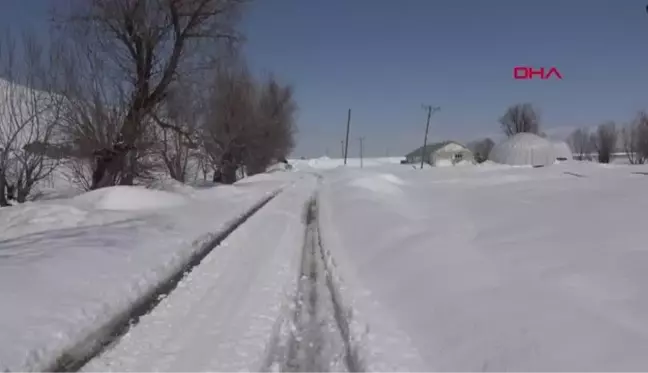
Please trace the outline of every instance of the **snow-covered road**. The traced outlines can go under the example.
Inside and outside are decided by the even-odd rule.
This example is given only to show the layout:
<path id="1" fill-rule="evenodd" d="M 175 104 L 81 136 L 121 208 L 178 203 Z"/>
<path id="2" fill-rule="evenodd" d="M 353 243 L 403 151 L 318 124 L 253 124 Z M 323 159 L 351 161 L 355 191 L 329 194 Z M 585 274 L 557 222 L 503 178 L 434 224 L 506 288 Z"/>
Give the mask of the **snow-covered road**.
<path id="1" fill-rule="evenodd" d="M 114 370 L 119 371 L 257 371 L 265 368 L 269 361 L 267 348 L 273 338 L 277 338 L 284 317 L 291 314 L 285 306 L 291 305 L 297 279 L 305 228 L 303 213 L 306 203 L 314 191 L 316 183 L 314 177 L 307 177 L 284 191 L 234 232 L 208 255 L 203 262 L 182 281 L 177 288 L 149 314 L 144 316 L 112 349 L 86 366 L 83 370 L 94 371 Z"/>
<path id="2" fill-rule="evenodd" d="M 303 178 L 284 190 L 211 252 L 174 290 L 103 354 L 83 367 L 83 371 L 179 371 L 359 371 L 364 370 L 349 332 L 347 309 L 339 297 L 330 255 L 320 244 L 316 191 L 318 178 L 305 173 Z"/>

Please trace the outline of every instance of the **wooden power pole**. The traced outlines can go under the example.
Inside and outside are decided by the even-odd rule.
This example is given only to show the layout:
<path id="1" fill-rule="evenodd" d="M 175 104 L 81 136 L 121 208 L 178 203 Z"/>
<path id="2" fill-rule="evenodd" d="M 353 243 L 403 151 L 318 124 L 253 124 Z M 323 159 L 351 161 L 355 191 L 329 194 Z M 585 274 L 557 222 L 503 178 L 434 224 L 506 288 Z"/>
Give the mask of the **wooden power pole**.
<path id="1" fill-rule="evenodd" d="M 349 138 L 350 127 L 351 115 L 351 109 L 348 109 L 348 115 L 346 133 L 345 145 L 344 154 L 344 165 L 348 164 L 347 163 L 348 148 Z"/>
<path id="2" fill-rule="evenodd" d="M 427 110 L 428 112 L 426 125 L 424 138 L 423 145 L 421 153 L 421 161 L 420 168 L 423 169 L 426 152 L 427 140 L 429 129 L 430 120 L 432 113 L 437 111 L 440 110 L 440 107 L 433 107 L 430 105 L 423 105 L 423 108 Z"/>
<path id="3" fill-rule="evenodd" d="M 357 140 L 359 140 L 360 150 L 360 167 L 363 168 L 363 145 L 364 137 L 361 137 Z"/>

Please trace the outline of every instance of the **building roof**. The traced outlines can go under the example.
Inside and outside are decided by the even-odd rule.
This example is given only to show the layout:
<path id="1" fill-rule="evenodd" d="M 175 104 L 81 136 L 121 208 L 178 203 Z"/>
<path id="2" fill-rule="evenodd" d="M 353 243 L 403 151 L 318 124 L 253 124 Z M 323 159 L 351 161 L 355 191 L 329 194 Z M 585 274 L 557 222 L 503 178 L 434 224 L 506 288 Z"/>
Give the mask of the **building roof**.
<path id="1" fill-rule="evenodd" d="M 425 148 L 425 153 L 428 155 L 433 153 L 449 144 L 453 143 L 461 146 L 465 147 L 464 145 L 454 141 L 442 141 L 444 142 L 439 142 L 431 144 L 427 144 Z M 415 150 L 405 155 L 406 158 L 413 157 L 420 157 L 423 152 L 423 145 Z"/>

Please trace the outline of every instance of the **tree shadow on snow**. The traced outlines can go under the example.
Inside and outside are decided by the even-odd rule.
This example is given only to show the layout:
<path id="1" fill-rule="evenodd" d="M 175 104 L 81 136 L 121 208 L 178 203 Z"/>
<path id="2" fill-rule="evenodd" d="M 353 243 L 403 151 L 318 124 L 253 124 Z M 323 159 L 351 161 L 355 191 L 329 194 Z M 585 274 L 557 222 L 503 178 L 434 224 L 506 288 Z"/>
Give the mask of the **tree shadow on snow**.
<path id="1" fill-rule="evenodd" d="M 120 246 L 120 243 L 124 241 L 124 236 L 132 237 L 134 233 L 140 231 L 145 221 L 137 218 L 132 218 L 104 224 L 99 224 L 33 233 L 0 241 L 0 265 L 3 261 L 12 260 L 32 260 L 55 256 L 62 250 L 84 250 L 95 247 L 100 247 L 106 249 L 113 249 Z"/>

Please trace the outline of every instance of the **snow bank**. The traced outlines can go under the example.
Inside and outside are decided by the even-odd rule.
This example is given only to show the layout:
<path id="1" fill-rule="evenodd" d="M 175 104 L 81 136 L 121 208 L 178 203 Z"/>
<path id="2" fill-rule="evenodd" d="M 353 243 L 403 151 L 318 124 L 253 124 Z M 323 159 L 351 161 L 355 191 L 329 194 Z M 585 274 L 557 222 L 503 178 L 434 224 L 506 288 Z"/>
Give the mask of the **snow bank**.
<path id="1" fill-rule="evenodd" d="M 189 258 L 237 218 L 277 188 L 290 183 L 286 179 L 275 183 L 250 184 L 245 187 L 216 188 L 198 191 L 193 198 L 174 193 L 128 187 L 94 191 L 68 201 L 46 202 L 0 209 L 0 220 L 4 229 L 0 232 L 0 297 L 2 301 L 0 324 L 0 370 L 27 371 L 46 369 L 62 352 L 107 323 L 162 281 L 183 267 Z M 118 198 L 124 198 L 134 206 L 122 203 Z"/>
<path id="2" fill-rule="evenodd" d="M 436 161 L 434 165 L 436 167 L 452 167 L 453 165 L 452 161 L 447 159 L 440 159 Z"/>
<path id="3" fill-rule="evenodd" d="M 161 178 L 147 185 L 147 189 L 169 192 L 187 196 L 191 196 L 195 195 L 196 188 L 213 187 L 214 183 L 210 181 L 197 180 L 187 184 L 178 181 L 171 178 Z"/>
<path id="4" fill-rule="evenodd" d="M 371 206 L 382 205 L 374 203 L 374 199 L 366 196 L 367 191 L 376 193 L 378 198 L 386 197 L 382 190 L 369 188 L 344 190 L 358 181 L 347 175 L 346 177 L 331 177 L 320 189 L 320 221 L 323 247 L 330 251 L 331 257 L 327 258 L 331 264 L 333 278 L 340 291 L 341 301 L 348 310 L 350 333 L 355 350 L 367 371 L 428 371 L 419 353 L 407 334 L 398 324 L 385 307 L 372 293 L 373 286 L 365 282 L 350 253 L 357 247 L 348 243 L 344 230 L 339 229 L 340 220 L 344 220 L 344 224 L 351 224 L 349 230 L 354 230 L 352 220 L 359 219 L 372 221 L 374 212 L 371 208 L 353 212 L 354 219 L 345 218 L 341 219 L 340 213 L 339 206 L 330 203 L 336 199 L 334 195 L 338 193 L 355 195 Z M 369 235 L 375 234 L 363 230 L 362 234 Z M 373 180 L 383 180 L 380 176 L 376 175 Z M 370 180 L 371 178 L 364 176 L 361 180 Z M 398 269 L 391 269 L 390 272 L 397 273 Z M 362 245 L 361 239 L 355 244 Z M 366 240 L 369 245 L 373 240 Z M 364 223 L 358 222 L 359 227 Z"/>
<path id="5" fill-rule="evenodd" d="M 320 170 L 333 169 L 346 166 L 351 168 L 366 167 L 379 167 L 389 165 L 400 164 L 400 161 L 405 157 L 387 157 L 365 158 L 361 162 L 360 158 L 348 158 L 345 166 L 343 158 L 337 158 L 322 157 L 318 158 L 301 160 L 303 159 L 293 159 L 288 161 L 298 170 L 315 169 Z"/>
<path id="6" fill-rule="evenodd" d="M 189 199 L 181 194 L 158 190 L 147 189 L 143 187 L 125 186 L 116 186 L 88 192 L 73 199 L 76 202 L 81 203 L 95 209 L 108 210 L 133 211 L 140 210 L 176 207 L 188 203 Z"/>
<path id="7" fill-rule="evenodd" d="M 293 169 L 292 165 L 281 162 L 278 162 L 268 167 L 266 172 L 270 173 L 275 172 L 281 172 L 292 171 Z"/>
<path id="8" fill-rule="evenodd" d="M 353 300 L 356 335 L 362 336 L 373 370 L 446 371 L 636 371 L 648 367 L 648 285 L 648 231 L 643 220 L 648 203 L 644 196 L 647 176 L 630 172 L 647 171 L 648 167 L 601 167 L 576 162 L 547 168 L 495 168 L 484 172 L 458 169 L 395 174 L 404 180 L 403 193 L 389 203 L 377 203 L 366 195 L 371 192 L 352 187 L 355 178 L 367 178 L 366 172 L 354 176 L 349 172 L 327 179 L 321 195 L 324 246 L 331 250 L 346 284 L 346 295 Z M 375 197 L 386 198 L 378 190 Z"/>
<path id="9" fill-rule="evenodd" d="M 349 184 L 352 186 L 368 190 L 372 192 L 376 192 L 384 194 L 398 194 L 402 193 L 400 186 L 405 183 L 398 177 L 392 174 L 376 174 L 355 179 Z"/>

